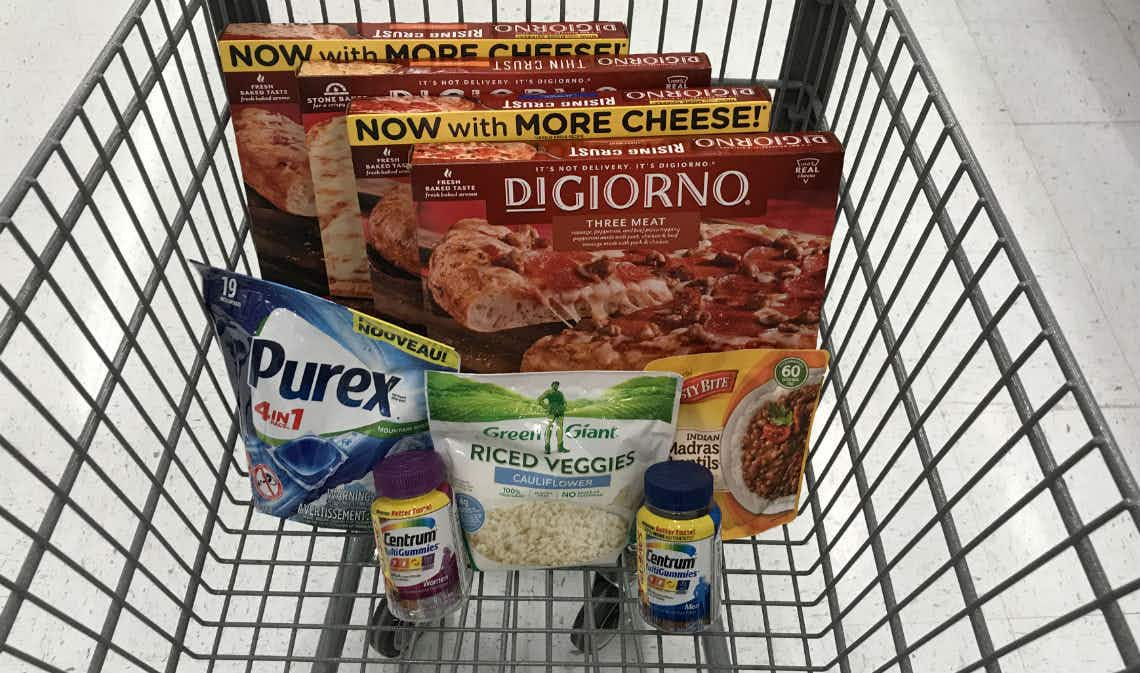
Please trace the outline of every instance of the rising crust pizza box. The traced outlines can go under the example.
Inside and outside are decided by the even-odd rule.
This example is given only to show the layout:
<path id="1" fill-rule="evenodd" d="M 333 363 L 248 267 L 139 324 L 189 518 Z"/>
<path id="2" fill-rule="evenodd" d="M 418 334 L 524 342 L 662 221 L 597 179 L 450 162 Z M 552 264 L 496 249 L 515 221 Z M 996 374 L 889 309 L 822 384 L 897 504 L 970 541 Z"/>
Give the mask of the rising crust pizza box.
<path id="1" fill-rule="evenodd" d="M 356 181 L 343 118 L 353 97 L 375 97 L 375 110 L 388 100 L 393 111 L 413 107 L 445 109 L 449 105 L 465 109 L 485 95 L 556 93 L 603 90 L 705 87 L 711 82 L 711 65 L 707 55 L 699 53 L 654 54 L 411 61 L 405 63 L 310 61 L 302 65 L 298 74 L 302 120 L 310 162 L 318 221 L 326 239 L 338 238 L 342 257 L 332 261 L 326 244 L 326 261 L 331 273 L 335 263 L 349 271 L 369 267 L 373 293 L 404 298 L 387 304 L 386 316 L 408 319 L 398 309 L 407 304 L 422 305 L 409 176 L 410 145 L 391 146 L 403 160 L 390 175 Z M 363 230 L 364 245 L 353 246 L 344 242 L 359 239 Z"/>
<path id="2" fill-rule="evenodd" d="M 750 348 L 815 348 L 843 157 L 841 143 L 829 132 L 719 135 L 542 143 L 530 158 L 457 158 L 435 153 L 413 153 L 412 182 L 427 299 L 437 317 L 429 331 L 457 346 L 468 365 L 490 371 L 615 369 L 637 370 L 659 357 Z"/>
<path id="3" fill-rule="evenodd" d="M 366 264 L 353 265 L 354 257 L 337 249 L 363 245 L 363 234 L 357 233 L 353 242 L 340 237 L 341 232 L 320 227 L 302 120 L 297 71 L 303 63 L 313 60 L 374 62 L 411 59 L 543 55 L 619 54 L 628 51 L 628 39 L 624 24 L 611 22 L 586 22 L 582 23 L 456 24 L 230 24 L 219 38 L 220 63 L 229 100 L 250 213 L 252 234 L 263 277 L 322 295 L 334 294 L 341 297 L 365 297 L 371 293 Z"/>
<path id="4" fill-rule="evenodd" d="M 407 175 L 409 155 L 452 157 L 470 155 L 506 159 L 528 158 L 536 152 L 536 143 L 550 140 L 598 137 L 690 135 L 700 133 L 729 133 L 768 128 L 771 100 L 767 90 L 760 87 L 692 87 L 532 94 L 485 94 L 479 102 L 461 100 L 445 103 L 394 97 L 357 98 L 352 101 L 347 119 L 348 137 L 363 208 L 368 208 L 370 185 L 396 175 Z M 409 198 L 389 201 L 399 218 L 392 217 L 384 205 L 372 209 L 367 227 L 374 248 L 390 260 L 399 259 L 401 268 L 410 273 L 423 271 Z M 435 313 L 423 314 L 424 300 L 412 284 L 399 291 L 390 276 L 376 286 L 375 309 L 388 318 L 423 328 Z"/>

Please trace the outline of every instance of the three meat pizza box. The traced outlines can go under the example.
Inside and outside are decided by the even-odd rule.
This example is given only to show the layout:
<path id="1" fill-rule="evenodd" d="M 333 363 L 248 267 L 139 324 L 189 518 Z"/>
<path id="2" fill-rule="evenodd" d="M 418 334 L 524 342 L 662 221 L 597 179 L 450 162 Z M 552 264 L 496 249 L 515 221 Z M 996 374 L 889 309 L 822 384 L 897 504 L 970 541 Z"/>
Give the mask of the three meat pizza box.
<path id="1" fill-rule="evenodd" d="M 376 109 L 409 110 L 473 109 L 471 101 L 488 94 L 531 93 L 556 93 L 633 88 L 674 88 L 709 86 L 712 66 L 704 53 L 657 54 L 411 61 L 405 63 L 310 61 L 303 64 L 298 73 L 301 112 L 312 175 L 317 218 L 324 237 L 325 260 L 333 290 L 350 290 L 354 296 L 368 293 L 362 269 L 369 268 L 373 292 L 414 294 L 419 305 L 420 283 L 408 173 L 411 145 L 394 145 L 389 149 L 399 154 L 398 170 L 384 177 L 355 180 L 343 117 L 353 96 L 388 99 L 388 107 L 376 100 Z"/>
<path id="2" fill-rule="evenodd" d="M 529 157 L 462 158 L 418 151 L 413 155 L 412 179 L 426 296 L 435 319 L 426 322 L 432 335 L 456 346 L 468 367 L 490 371 L 637 370 L 660 357 L 751 348 L 815 348 L 843 157 L 842 145 L 832 133 L 802 132 L 557 142 L 544 143 Z"/>
<path id="3" fill-rule="evenodd" d="M 724 133 L 768 129 L 771 100 L 766 89 L 756 87 L 698 87 L 692 88 L 526 94 L 487 94 L 478 102 L 455 98 L 417 99 L 396 96 L 355 98 L 348 109 L 348 135 L 362 208 L 369 213 L 366 229 L 375 261 L 375 309 L 386 318 L 424 329 L 435 314 L 424 312 L 423 286 L 410 277 L 397 278 L 391 271 L 392 264 L 409 275 L 422 273 L 410 195 L 392 185 L 377 196 L 376 184 L 391 184 L 391 178 L 407 175 L 409 157 L 470 158 L 491 162 L 531 158 L 542 140 L 590 137 L 691 135 L 711 132 Z M 477 132 L 464 132 L 460 128 L 484 130 Z M 482 139 L 467 142 L 472 135 Z"/>
<path id="4" fill-rule="evenodd" d="M 220 62 L 229 101 L 250 214 L 252 235 L 263 277 L 318 294 L 361 297 L 370 294 L 367 265 L 351 263 L 357 256 L 336 249 L 350 247 L 348 231 L 322 229 L 317 216 L 317 207 L 301 115 L 297 71 L 303 63 L 314 60 L 375 62 L 408 59 L 540 55 L 619 54 L 628 51 L 628 36 L 623 24 L 610 22 L 562 23 L 500 24 L 284 24 L 246 23 L 229 25 L 218 40 Z M 364 244 L 362 232 L 351 243 L 354 251 Z"/>

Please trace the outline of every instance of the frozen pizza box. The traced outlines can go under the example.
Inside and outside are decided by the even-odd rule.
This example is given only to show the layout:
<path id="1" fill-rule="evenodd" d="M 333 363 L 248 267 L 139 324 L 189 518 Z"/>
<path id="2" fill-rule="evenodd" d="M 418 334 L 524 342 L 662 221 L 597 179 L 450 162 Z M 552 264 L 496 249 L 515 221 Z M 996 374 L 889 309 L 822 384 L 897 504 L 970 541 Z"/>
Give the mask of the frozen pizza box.
<path id="1" fill-rule="evenodd" d="M 407 175 L 411 155 L 456 158 L 472 157 L 489 161 L 527 159 L 535 155 L 538 143 L 546 140 L 629 135 L 634 127 L 637 135 L 684 135 L 712 129 L 722 132 L 767 128 L 771 102 L 768 92 L 761 87 L 700 87 L 696 88 L 526 94 L 486 94 L 478 102 L 467 99 L 390 96 L 353 98 L 347 116 L 348 136 L 363 211 L 369 211 L 368 235 L 377 254 L 411 275 L 423 272 L 410 195 L 391 186 L 370 204 L 379 185 Z M 386 318 L 425 331 L 437 315 L 426 311 L 421 286 L 381 273 L 374 297 L 374 310 Z M 481 141 L 454 141 L 464 135 L 456 126 L 493 128 L 502 125 L 520 132 L 480 133 Z M 398 129 L 419 129 L 411 134 Z"/>
<path id="2" fill-rule="evenodd" d="M 415 151 L 411 177 L 425 289 L 432 335 L 456 346 L 470 367 L 493 371 L 641 369 L 650 361 L 667 356 L 757 348 L 812 349 L 816 345 L 843 155 L 841 144 L 832 133 L 803 132 L 550 142 L 541 144 L 531 156 L 514 159 L 500 155 L 458 157 Z"/>
<path id="3" fill-rule="evenodd" d="M 426 60 L 388 63 L 313 61 L 303 64 L 298 73 L 303 115 L 344 115 L 351 96 L 458 96 L 479 100 L 486 95 L 497 95 L 609 91 L 620 89 L 673 89 L 707 87 L 711 84 L 711 62 L 705 53 L 623 54 L 622 55 L 554 57 L 486 58 L 455 60 Z"/>
<path id="4" fill-rule="evenodd" d="M 298 73 L 301 113 L 312 176 L 317 217 L 326 239 L 336 238 L 342 242 L 363 236 L 364 244 L 351 247 L 346 244 L 336 248 L 345 258 L 333 260 L 326 244 L 326 261 L 331 273 L 335 263 L 354 271 L 368 264 L 374 294 L 412 296 L 417 307 L 422 304 L 408 170 L 411 145 L 395 145 L 388 149 L 398 155 L 400 161 L 386 164 L 393 169 L 388 175 L 355 181 L 343 118 L 353 97 L 375 97 L 373 109 L 401 110 L 414 109 L 474 109 L 472 102 L 486 95 L 517 93 L 556 93 L 633 88 L 659 88 L 710 85 L 711 63 L 704 53 L 655 54 L 412 61 L 406 63 L 310 61 L 302 65 Z M 386 316 L 400 319 L 399 303 L 386 302 Z"/>
<path id="5" fill-rule="evenodd" d="M 360 23 L 361 36 L 385 43 L 384 60 L 467 59 L 484 57 L 497 58 L 619 54 L 628 52 L 629 39 L 628 30 L 623 22 L 607 21 L 585 21 L 581 22 L 421 23 Z"/>
<path id="6" fill-rule="evenodd" d="M 373 62 L 408 59 L 506 56 L 534 54 L 551 55 L 619 54 L 627 51 L 628 38 L 623 24 L 610 22 L 581 23 L 469 24 L 303 24 L 232 23 L 219 38 L 219 59 L 229 101 L 250 214 L 252 235 L 263 277 L 319 294 L 363 298 L 370 293 L 367 268 L 356 251 L 363 245 L 363 233 L 320 226 L 301 111 L 297 71 L 306 61 Z"/>

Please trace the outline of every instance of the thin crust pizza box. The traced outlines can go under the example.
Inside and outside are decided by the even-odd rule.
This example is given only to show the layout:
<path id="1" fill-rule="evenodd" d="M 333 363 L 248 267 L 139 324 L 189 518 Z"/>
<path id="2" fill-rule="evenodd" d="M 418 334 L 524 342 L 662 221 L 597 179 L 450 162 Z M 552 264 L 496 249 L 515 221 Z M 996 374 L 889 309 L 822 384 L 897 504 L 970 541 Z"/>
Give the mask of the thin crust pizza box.
<path id="1" fill-rule="evenodd" d="M 263 277 L 318 294 L 366 298 L 371 292 L 367 269 L 358 251 L 363 245 L 362 231 L 320 226 L 301 112 L 297 71 L 303 63 L 314 60 L 375 62 L 414 59 L 538 55 L 620 54 L 628 51 L 628 35 L 623 24 L 612 22 L 561 23 L 505 24 L 229 24 L 219 39 L 219 58 L 231 111 L 250 215 L 252 235 Z"/>
<path id="2" fill-rule="evenodd" d="M 360 23 L 360 36 L 385 44 L 385 52 L 382 60 L 399 61 L 441 59 L 504 58 L 617 54 L 628 53 L 629 35 L 625 23 L 616 21 L 563 22 L 436 23 Z"/>
<path id="3" fill-rule="evenodd" d="M 347 238 L 363 228 L 364 246 L 342 252 L 356 257 L 343 263 L 354 269 L 362 266 L 366 255 L 374 295 L 384 296 L 384 315 L 407 322 L 418 315 L 422 302 L 407 161 L 410 145 L 393 146 L 392 150 L 403 153 L 404 162 L 387 176 L 362 179 L 356 184 L 343 118 L 353 97 L 373 97 L 376 110 L 388 99 L 394 111 L 416 106 L 423 109 L 470 109 L 482 96 L 515 93 L 556 93 L 634 88 L 672 88 L 709 86 L 712 66 L 705 53 L 654 54 L 414 61 L 399 63 L 311 61 L 302 65 L 298 74 L 301 112 L 311 169 L 318 220 L 327 237 L 336 232 Z M 414 306 L 413 315 L 401 309 L 409 305 Z"/>
<path id="4" fill-rule="evenodd" d="M 652 360 L 667 356 L 755 348 L 815 348 L 843 160 L 842 145 L 832 133 L 806 132 L 547 142 L 527 158 L 459 158 L 415 150 L 412 179 L 425 286 L 431 335 L 455 345 L 467 362 L 490 371 L 641 369 Z"/>

